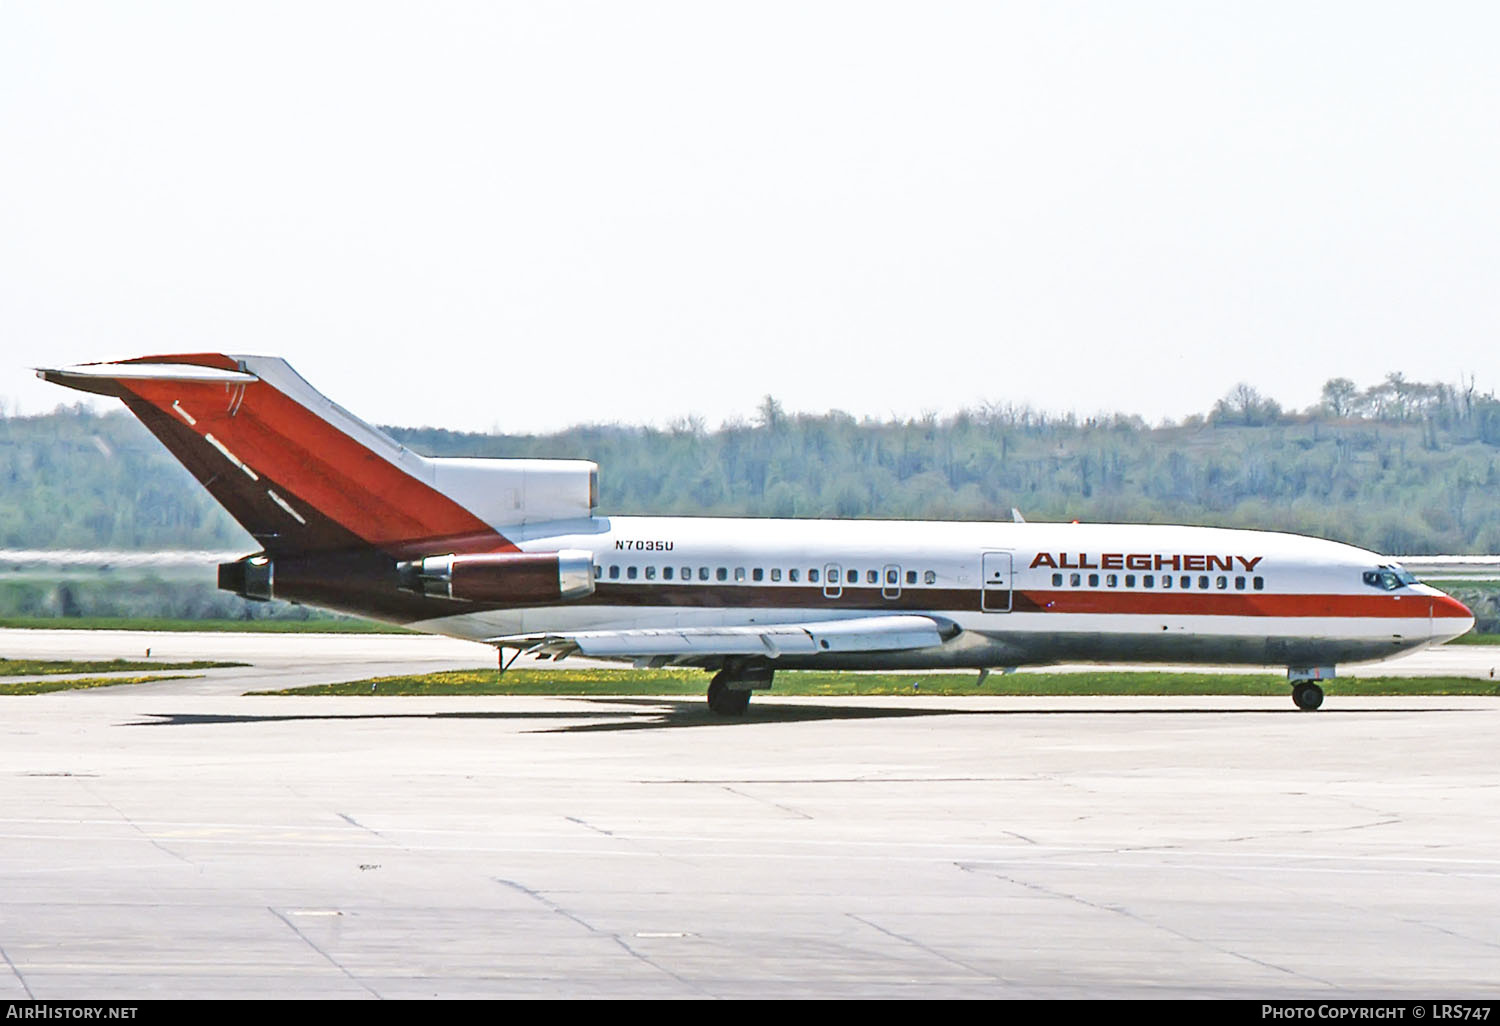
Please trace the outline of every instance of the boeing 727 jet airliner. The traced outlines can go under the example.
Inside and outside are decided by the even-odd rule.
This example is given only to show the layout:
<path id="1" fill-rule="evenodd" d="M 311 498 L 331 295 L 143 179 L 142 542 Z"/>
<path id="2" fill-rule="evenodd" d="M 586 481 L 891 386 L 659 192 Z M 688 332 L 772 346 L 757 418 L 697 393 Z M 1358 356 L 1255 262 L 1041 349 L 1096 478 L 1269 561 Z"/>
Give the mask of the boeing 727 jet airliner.
<path id="1" fill-rule="evenodd" d="M 577 654 L 650 666 L 687 665 L 715 671 L 706 693 L 715 713 L 743 713 L 753 690 L 770 688 L 776 669 L 1006 668 L 1070 661 L 1285 665 L 1297 707 L 1316 709 L 1338 663 L 1378 660 L 1460 636 L 1474 624 L 1470 610 L 1377 554 L 1342 544 L 1281 533 L 1178 526 L 729 519 L 597 516 L 597 466 L 585 461 L 424 458 L 323 397 L 278 358 L 191 353 L 37 371 L 46 381 L 120 398 L 256 540 L 263 551 L 219 567 L 219 586 L 248 598 L 291 600 L 555 659 Z"/>

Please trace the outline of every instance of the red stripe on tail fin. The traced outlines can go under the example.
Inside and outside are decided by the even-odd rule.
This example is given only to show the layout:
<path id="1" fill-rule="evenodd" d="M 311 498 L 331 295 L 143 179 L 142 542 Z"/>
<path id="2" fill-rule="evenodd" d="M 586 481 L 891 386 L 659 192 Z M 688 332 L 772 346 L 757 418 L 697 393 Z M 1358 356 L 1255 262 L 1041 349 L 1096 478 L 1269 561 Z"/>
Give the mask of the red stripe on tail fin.
<path id="1" fill-rule="evenodd" d="M 516 547 L 468 509 L 434 488 L 431 462 L 344 411 L 312 389 L 282 360 L 253 357 L 238 359 L 220 354 L 192 354 L 141 358 L 116 365 L 96 365 L 42 373 L 49 381 L 118 396 L 269 552 L 313 551 L 372 546 L 402 557 L 434 551 L 511 551 Z M 229 380 L 195 380 L 193 367 L 242 372 Z M 162 365 L 159 373 L 142 365 Z"/>

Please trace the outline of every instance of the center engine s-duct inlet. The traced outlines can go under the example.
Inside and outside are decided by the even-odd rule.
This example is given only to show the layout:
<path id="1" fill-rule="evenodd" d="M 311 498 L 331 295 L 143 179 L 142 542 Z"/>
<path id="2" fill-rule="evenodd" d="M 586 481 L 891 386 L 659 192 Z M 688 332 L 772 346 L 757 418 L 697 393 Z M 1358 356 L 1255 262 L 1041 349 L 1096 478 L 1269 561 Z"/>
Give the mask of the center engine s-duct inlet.
<path id="1" fill-rule="evenodd" d="M 427 596 L 469 601 L 492 602 L 556 601 L 582 598 L 594 592 L 593 553 L 582 550 L 562 550 L 557 552 L 531 553 L 447 554 L 398 563 L 397 568 L 401 588 Z"/>

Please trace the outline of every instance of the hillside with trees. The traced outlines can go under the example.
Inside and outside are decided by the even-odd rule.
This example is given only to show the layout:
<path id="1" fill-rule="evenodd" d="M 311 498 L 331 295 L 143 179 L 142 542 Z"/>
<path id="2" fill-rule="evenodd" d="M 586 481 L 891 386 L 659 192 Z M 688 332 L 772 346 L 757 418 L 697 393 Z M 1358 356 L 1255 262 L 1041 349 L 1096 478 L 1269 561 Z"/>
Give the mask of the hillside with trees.
<path id="1" fill-rule="evenodd" d="M 617 513 L 985 520 L 1008 519 L 1013 506 L 1031 520 L 1180 523 L 1287 530 L 1350 542 L 1392 555 L 1500 551 L 1500 401 L 1469 388 L 1411 383 L 1393 375 L 1365 391 L 1340 378 L 1324 387 L 1325 402 L 1308 412 L 1289 414 L 1245 385 L 1237 386 L 1205 415 L 1153 428 L 1127 413 L 1095 418 L 1050 415 L 1025 406 L 994 404 L 949 417 L 899 421 L 858 420 L 842 413 L 788 415 L 768 396 L 752 423 L 731 423 L 713 431 L 691 420 L 664 428 L 581 427 L 549 436 L 491 436 L 430 429 L 391 429 L 407 446 L 434 455 L 587 457 L 601 464 L 602 510 Z"/>
<path id="2" fill-rule="evenodd" d="M 944 418 L 878 421 L 841 413 L 790 414 L 768 396 L 750 422 L 730 422 L 716 429 L 690 419 L 663 428 L 593 425 L 535 437 L 461 433 L 432 428 L 385 428 L 409 447 L 433 456 L 589 458 L 601 465 L 601 513 L 791 517 L 1008 520 L 1013 506 L 1030 519 L 1199 524 L 1285 530 L 1341 540 L 1389 554 L 1500 553 L 1500 401 L 1469 386 L 1414 383 L 1396 374 L 1364 390 L 1343 377 L 1327 382 L 1317 408 L 1292 414 L 1246 385 L 1237 385 L 1202 415 L 1152 427 L 1128 413 L 1082 419 L 999 402 Z M 0 549 L 255 550 L 253 542 L 143 427 L 123 410 L 103 415 L 75 406 L 38 417 L 0 417 Z M 0 565 L 0 617 L 83 616 L 265 619 L 325 617 L 322 613 L 280 603 L 251 603 L 215 589 L 210 566 L 195 575 L 115 572 L 59 576 Z M 1458 589 L 1489 631 L 1500 629 L 1500 590 Z"/>
<path id="3" fill-rule="evenodd" d="M 1469 387 L 1416 383 L 1395 374 L 1363 391 L 1345 378 L 1328 381 L 1319 407 L 1292 414 L 1247 386 L 1236 386 L 1204 415 L 1154 427 L 1129 414 L 1087 418 L 1044 413 L 1023 405 L 993 404 L 948 417 L 878 422 L 841 413 L 789 414 L 767 396 L 752 422 L 730 422 L 714 430 L 693 419 L 665 427 L 581 426 L 550 435 L 510 436 L 395 427 L 385 429 L 416 451 L 437 456 L 525 456 L 592 459 L 601 466 L 601 513 L 1002 520 L 1016 507 L 1030 520 L 1181 523 L 1287 530 L 1341 540 L 1393 555 L 1500 551 L 1500 400 Z M 0 548 L 251 549 L 253 544 L 145 429 L 123 411 L 100 416 L 78 406 L 42 416 L 0 418 Z"/>

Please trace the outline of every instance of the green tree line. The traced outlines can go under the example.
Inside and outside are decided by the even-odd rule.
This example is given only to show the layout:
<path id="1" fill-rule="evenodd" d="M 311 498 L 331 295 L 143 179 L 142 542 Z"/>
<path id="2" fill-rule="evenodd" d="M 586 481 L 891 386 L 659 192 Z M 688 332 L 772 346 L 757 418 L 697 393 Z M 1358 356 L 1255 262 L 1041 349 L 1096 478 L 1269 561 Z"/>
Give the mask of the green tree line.
<path id="1" fill-rule="evenodd" d="M 1237 385 L 1202 415 L 1152 427 L 1128 413 L 1096 417 L 1048 414 L 1024 405 L 995 403 L 949 416 L 893 420 L 858 419 L 843 412 L 789 414 L 768 395 L 751 421 L 732 421 L 714 430 L 691 418 L 661 428 L 590 424 L 543 436 L 464 433 L 432 428 L 385 428 L 412 449 L 435 456 L 588 458 L 600 464 L 602 513 L 986 520 L 1009 519 L 1013 506 L 1031 520 L 1185 523 L 1286 530 L 1349 542 L 1392 555 L 1500 551 L 1500 400 L 1472 387 L 1415 383 L 1394 374 L 1365 390 L 1342 378 L 1329 381 L 1317 407 L 1292 414 L 1246 385 Z M 254 549 L 253 543 L 148 432 L 124 411 L 100 415 L 78 406 L 39 416 L 0 417 L 0 548 Z"/>

